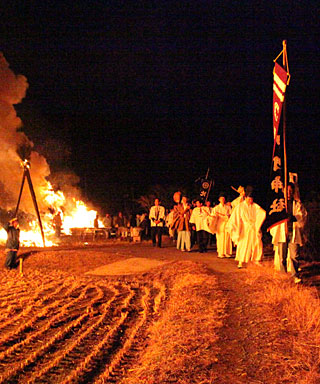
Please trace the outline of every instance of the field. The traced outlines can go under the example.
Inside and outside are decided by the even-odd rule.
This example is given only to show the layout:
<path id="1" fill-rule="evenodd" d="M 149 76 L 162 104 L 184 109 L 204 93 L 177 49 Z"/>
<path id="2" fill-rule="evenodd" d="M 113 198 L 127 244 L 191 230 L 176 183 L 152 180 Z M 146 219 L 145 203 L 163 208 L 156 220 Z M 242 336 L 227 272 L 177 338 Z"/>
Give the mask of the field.
<path id="1" fill-rule="evenodd" d="M 41 250 L 21 251 L 24 255 L 23 272 L 0 270 L 0 383 L 101 383 L 142 384 L 177 383 L 186 384 L 222 384 L 241 383 L 258 384 L 285 383 L 316 384 L 320 378 L 319 366 L 320 314 L 317 291 L 312 288 L 294 286 L 287 278 L 274 273 L 267 261 L 264 266 L 238 271 L 233 260 L 218 260 L 213 249 L 206 255 L 178 252 L 174 248 L 154 249 L 148 244 L 111 244 L 80 246 Z"/>
<path id="2" fill-rule="evenodd" d="M 72 250 L 38 252 L 30 254 L 24 261 L 23 277 L 15 271 L 1 271 L 0 279 L 0 383 L 109 383 L 119 382 L 131 372 L 139 367 L 139 359 L 150 341 L 150 334 L 169 306 L 174 305 L 176 311 L 189 296 L 181 300 L 183 293 L 199 291 L 195 296 L 198 305 L 202 295 L 198 286 L 205 287 L 216 283 L 214 277 L 210 279 L 202 267 L 191 262 L 174 262 L 142 274 L 122 276 L 100 276 L 85 274 L 90 268 L 109 263 L 123 257 L 119 253 L 101 249 L 90 250 L 84 249 Z M 213 323 L 213 329 L 218 325 L 214 322 L 217 316 L 205 324 Z M 187 349 L 184 353 L 176 351 L 178 356 L 187 355 Z M 180 309 L 180 321 L 183 316 L 184 309 Z M 207 376 L 207 372 L 198 372 L 200 376 Z M 201 299 L 208 301 L 212 294 Z M 192 309 L 192 298 L 187 309 Z M 205 343 L 210 344 L 211 335 Z M 188 360 L 193 355 L 188 352 Z"/>

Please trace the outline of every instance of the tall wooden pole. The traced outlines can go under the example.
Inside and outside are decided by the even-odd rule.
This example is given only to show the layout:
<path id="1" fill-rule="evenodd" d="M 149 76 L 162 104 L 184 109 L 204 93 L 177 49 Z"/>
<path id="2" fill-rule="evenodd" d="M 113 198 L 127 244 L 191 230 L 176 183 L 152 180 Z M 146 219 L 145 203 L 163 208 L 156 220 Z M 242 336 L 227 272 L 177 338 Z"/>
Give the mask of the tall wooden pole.
<path id="1" fill-rule="evenodd" d="M 288 211 L 287 204 L 287 198 L 288 200 L 287 192 L 288 182 L 287 161 L 286 138 L 286 96 L 284 99 L 282 110 L 283 109 L 282 117 L 283 125 L 283 140 L 284 160 L 284 180 L 285 184 L 284 189 L 284 193 L 285 201 L 286 211 Z M 287 55 L 286 40 L 283 40 L 283 67 L 287 72 Z"/>
<path id="2" fill-rule="evenodd" d="M 15 212 L 15 215 L 13 216 L 17 217 L 18 212 L 20 204 L 22 194 L 25 180 L 26 174 L 25 167 L 24 170 L 22 182 L 19 195 L 17 204 Z"/>

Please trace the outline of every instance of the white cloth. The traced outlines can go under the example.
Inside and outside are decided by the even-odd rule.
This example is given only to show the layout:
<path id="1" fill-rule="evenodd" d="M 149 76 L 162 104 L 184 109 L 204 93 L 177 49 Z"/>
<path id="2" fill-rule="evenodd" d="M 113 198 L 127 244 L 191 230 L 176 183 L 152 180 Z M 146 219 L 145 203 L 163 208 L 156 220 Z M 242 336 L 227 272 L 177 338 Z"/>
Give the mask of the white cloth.
<path id="1" fill-rule="evenodd" d="M 293 209 L 292 213 L 294 217 L 298 220 L 293 223 L 293 231 L 292 242 L 300 245 L 301 247 L 305 242 L 305 238 L 303 233 L 307 218 L 307 212 L 304 207 L 300 201 L 293 200 Z M 286 223 L 285 222 L 274 226 L 270 229 L 270 233 L 272 237 L 272 242 L 275 246 L 280 242 L 286 242 Z"/>
<path id="2" fill-rule="evenodd" d="M 261 228 L 266 216 L 266 212 L 258 204 L 254 203 L 250 205 L 245 201 L 235 207 L 227 224 L 227 230 L 231 235 L 232 240 L 237 246 L 236 257 L 235 259 L 240 262 L 259 261 L 262 259 L 263 251 Z"/>
<path id="3" fill-rule="evenodd" d="M 191 247 L 191 235 L 190 231 L 178 231 L 177 242 L 177 249 L 181 249 L 182 250 L 187 249 L 185 250 L 190 251 Z"/>
<path id="4" fill-rule="evenodd" d="M 282 260 L 279 254 L 278 246 L 274 245 L 274 269 L 277 271 L 285 273 L 286 272 L 283 263 L 282 265 Z M 287 272 L 292 275 L 294 275 L 295 272 L 293 262 L 290 256 L 290 249 L 288 249 L 288 256 L 286 262 Z"/>
<path id="5" fill-rule="evenodd" d="M 228 221 L 231 214 L 231 207 L 227 205 L 222 205 L 221 203 L 213 208 L 212 215 L 214 216 L 215 226 L 214 230 L 216 234 L 217 245 L 217 249 L 218 255 L 232 255 L 232 243 L 230 235 L 226 230 L 226 225 Z"/>
<path id="6" fill-rule="evenodd" d="M 190 219 L 190 223 L 195 225 L 196 229 L 196 231 L 204 230 L 208 232 L 212 232 L 209 228 L 210 216 L 208 207 L 195 207 L 192 212 Z"/>
<path id="7" fill-rule="evenodd" d="M 292 213 L 294 217 L 298 220 L 293 223 L 293 234 L 291 242 L 297 244 L 301 246 L 305 243 L 306 237 L 305 239 L 304 229 L 306 224 L 307 218 L 307 212 L 301 202 L 294 200 L 293 203 L 293 209 Z M 284 272 L 284 267 L 282 264 L 282 260 L 280 260 L 278 249 L 278 242 L 286 242 L 286 223 L 284 222 L 274 226 L 270 229 L 270 233 L 272 237 L 272 242 L 274 246 L 274 264 L 275 270 L 279 271 Z M 290 253 L 290 249 L 288 249 L 287 266 L 287 270 L 290 274 L 294 270 L 292 261 Z"/>
<path id="8" fill-rule="evenodd" d="M 152 228 L 153 227 L 157 226 L 159 227 L 163 227 L 165 222 L 165 208 L 162 206 L 152 206 L 149 213 L 150 224 Z M 158 220 L 160 220 L 159 224 L 155 222 Z"/>
<path id="9" fill-rule="evenodd" d="M 171 211 L 170 211 L 168 215 L 166 217 L 166 227 L 170 228 L 172 226 L 173 222 L 174 214 L 173 210 Z"/>

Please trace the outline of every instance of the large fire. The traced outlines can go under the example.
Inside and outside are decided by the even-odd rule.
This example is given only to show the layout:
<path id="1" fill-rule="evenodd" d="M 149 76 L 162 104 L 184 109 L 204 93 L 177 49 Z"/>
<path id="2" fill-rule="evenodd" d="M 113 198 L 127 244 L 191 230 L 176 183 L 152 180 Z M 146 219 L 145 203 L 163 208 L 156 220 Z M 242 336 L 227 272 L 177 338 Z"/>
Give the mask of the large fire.
<path id="1" fill-rule="evenodd" d="M 54 223 L 54 216 L 60 213 L 61 219 L 61 235 L 69 235 L 72 228 L 93 228 L 97 212 L 88 208 L 85 203 L 68 192 L 56 191 L 48 181 L 51 172 L 49 165 L 44 157 L 33 149 L 34 145 L 22 130 L 22 121 L 17 115 L 14 106 L 22 101 L 26 94 L 28 83 L 26 78 L 22 75 L 16 75 L 9 67 L 8 63 L 0 51 L 0 184 L 0 207 L 2 211 L 12 211 L 18 205 L 18 217 L 22 219 L 20 223 L 21 228 L 20 237 L 22 246 L 43 246 L 43 241 L 35 207 L 35 200 L 28 192 L 25 184 L 22 195 L 18 198 L 20 187 L 24 185 L 21 181 L 21 164 L 25 168 L 30 161 L 30 178 L 26 184 L 34 184 L 32 188 L 37 201 L 45 238 L 45 245 L 50 246 L 58 243 L 59 239 Z M 7 235 L 6 231 L 0 226 L 0 243 L 2 244 L 6 241 Z"/>
<path id="2" fill-rule="evenodd" d="M 50 182 L 47 183 L 47 189 L 42 188 L 42 196 L 39 197 L 48 204 L 48 209 L 46 213 L 41 213 L 41 217 L 45 238 L 45 242 L 46 246 L 50 246 L 59 245 L 55 235 L 54 218 L 55 214 L 59 212 L 62 220 L 62 224 L 61 229 L 62 235 L 71 235 L 71 228 L 94 228 L 94 221 L 97 215 L 96 211 L 87 207 L 84 202 L 75 198 L 67 199 L 62 191 L 54 192 Z M 43 243 L 38 221 L 37 219 L 28 222 L 29 229 L 22 228 L 20 234 L 20 241 L 23 246 L 43 246 Z M 5 243 L 7 235 L 3 227 L 0 231 L 0 242 L 1 244 Z M 99 228 L 103 225 L 101 221 L 99 221 Z"/>

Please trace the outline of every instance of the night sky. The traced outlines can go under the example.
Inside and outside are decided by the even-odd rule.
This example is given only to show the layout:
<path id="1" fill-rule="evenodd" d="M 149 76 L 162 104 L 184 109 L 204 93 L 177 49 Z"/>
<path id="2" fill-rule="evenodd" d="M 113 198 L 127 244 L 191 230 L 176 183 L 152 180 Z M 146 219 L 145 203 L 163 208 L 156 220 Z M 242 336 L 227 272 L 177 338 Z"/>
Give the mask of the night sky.
<path id="1" fill-rule="evenodd" d="M 215 182 L 213 199 L 223 188 L 234 198 L 230 186 L 253 184 L 259 192 L 261 203 L 268 188 L 272 151 L 272 109 L 273 59 L 282 51 L 282 40 L 287 40 L 289 67 L 292 79 L 287 92 L 288 170 L 299 172 L 301 191 L 306 195 L 311 190 L 317 190 L 320 175 L 319 142 L 319 8 L 316 1 L 251 1 L 243 2 L 215 1 L 75 1 L 55 2 L 43 0 L 35 3 L 10 2 L 2 17 L 4 31 L 1 35 L 1 49 L 13 71 L 27 76 L 29 87 L 26 98 L 16 108 L 24 123 L 24 130 L 35 145 L 47 158 L 53 172 L 69 168 L 81 177 L 80 186 L 91 200 L 103 206 L 118 195 L 120 201 L 125 194 L 136 197 L 147 192 L 152 185 L 177 185 L 190 191 L 196 178 L 206 173 L 208 167 Z"/>

